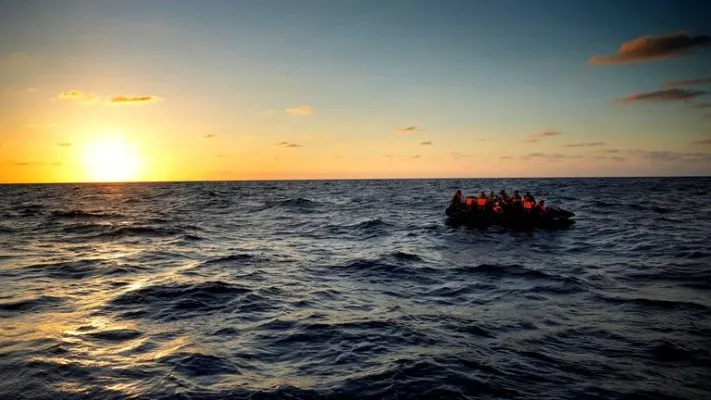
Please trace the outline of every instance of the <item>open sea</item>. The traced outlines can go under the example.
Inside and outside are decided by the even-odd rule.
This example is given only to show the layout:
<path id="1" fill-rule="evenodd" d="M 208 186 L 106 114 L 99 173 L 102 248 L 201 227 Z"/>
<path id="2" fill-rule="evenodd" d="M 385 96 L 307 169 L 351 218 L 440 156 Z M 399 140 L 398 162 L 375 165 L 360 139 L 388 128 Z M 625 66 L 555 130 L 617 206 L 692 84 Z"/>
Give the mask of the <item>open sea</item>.
<path id="1" fill-rule="evenodd" d="M 711 399 L 711 178 L 618 178 L 612 179 L 389 180 L 23 185 L 0 185 L 0 399 Z M 468 195 L 483 191 L 531 191 L 549 205 L 575 212 L 577 223 L 568 230 L 521 232 L 448 226 L 444 212 L 456 188 Z"/>

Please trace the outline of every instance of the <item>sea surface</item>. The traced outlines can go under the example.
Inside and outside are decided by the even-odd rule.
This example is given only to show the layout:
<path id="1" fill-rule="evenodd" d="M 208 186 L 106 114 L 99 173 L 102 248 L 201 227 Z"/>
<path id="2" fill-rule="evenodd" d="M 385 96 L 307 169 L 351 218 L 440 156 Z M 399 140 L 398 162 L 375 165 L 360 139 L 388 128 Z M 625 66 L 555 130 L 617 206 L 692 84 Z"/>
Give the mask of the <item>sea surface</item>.
<path id="1" fill-rule="evenodd" d="M 0 399 L 500 399 L 711 399 L 711 178 L 648 178 L 636 179 L 402 180 L 21 185 L 0 185 Z M 529 190 L 548 204 L 575 212 L 577 223 L 568 230 L 515 232 L 497 228 L 471 229 L 448 226 L 444 212 L 455 189 L 465 192 Z"/>

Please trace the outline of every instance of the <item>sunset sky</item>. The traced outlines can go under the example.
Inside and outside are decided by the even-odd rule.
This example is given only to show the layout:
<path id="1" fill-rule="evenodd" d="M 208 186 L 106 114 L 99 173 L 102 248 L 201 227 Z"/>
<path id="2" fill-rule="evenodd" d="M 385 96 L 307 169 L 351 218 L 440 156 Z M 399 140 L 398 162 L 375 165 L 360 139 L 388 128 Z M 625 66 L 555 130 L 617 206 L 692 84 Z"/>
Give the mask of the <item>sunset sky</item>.
<path id="1" fill-rule="evenodd" d="M 297 1 L 65 1 L 8 1 L 0 4 L 0 183 L 37 182 L 349 178 L 711 175 L 711 3 L 707 1 L 421 1 L 311 0 Z"/>

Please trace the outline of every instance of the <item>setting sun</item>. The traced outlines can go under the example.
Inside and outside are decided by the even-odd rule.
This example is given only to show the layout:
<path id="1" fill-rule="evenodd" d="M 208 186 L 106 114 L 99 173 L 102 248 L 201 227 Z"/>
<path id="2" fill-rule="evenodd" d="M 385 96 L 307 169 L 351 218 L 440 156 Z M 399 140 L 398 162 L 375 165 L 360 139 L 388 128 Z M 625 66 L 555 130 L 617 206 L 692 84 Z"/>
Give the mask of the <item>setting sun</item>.
<path id="1" fill-rule="evenodd" d="M 88 145 L 84 151 L 84 158 L 87 177 L 92 181 L 112 182 L 123 181 L 133 181 L 139 179 L 141 163 L 140 157 L 136 151 L 130 144 L 123 140 L 112 138 L 97 141 Z"/>

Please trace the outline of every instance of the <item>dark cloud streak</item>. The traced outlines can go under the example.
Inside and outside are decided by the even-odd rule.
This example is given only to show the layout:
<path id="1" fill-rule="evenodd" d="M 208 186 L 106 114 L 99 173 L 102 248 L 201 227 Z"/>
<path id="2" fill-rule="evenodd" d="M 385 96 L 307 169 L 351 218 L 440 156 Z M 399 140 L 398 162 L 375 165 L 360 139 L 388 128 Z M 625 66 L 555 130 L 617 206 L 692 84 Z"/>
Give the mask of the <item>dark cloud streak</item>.
<path id="1" fill-rule="evenodd" d="M 676 101 L 689 100 L 709 93 L 705 91 L 674 88 L 672 89 L 667 89 L 650 92 L 633 94 L 617 100 L 619 102 L 630 103 L 648 101 Z"/>
<path id="2" fill-rule="evenodd" d="M 615 54 L 607 56 L 594 56 L 589 59 L 588 63 L 592 65 L 603 65 L 660 60 L 686 55 L 690 53 L 692 49 L 706 47 L 711 45 L 711 36 L 705 35 L 691 36 L 683 32 L 677 32 L 653 36 L 646 36 L 640 37 L 622 44 Z"/>

